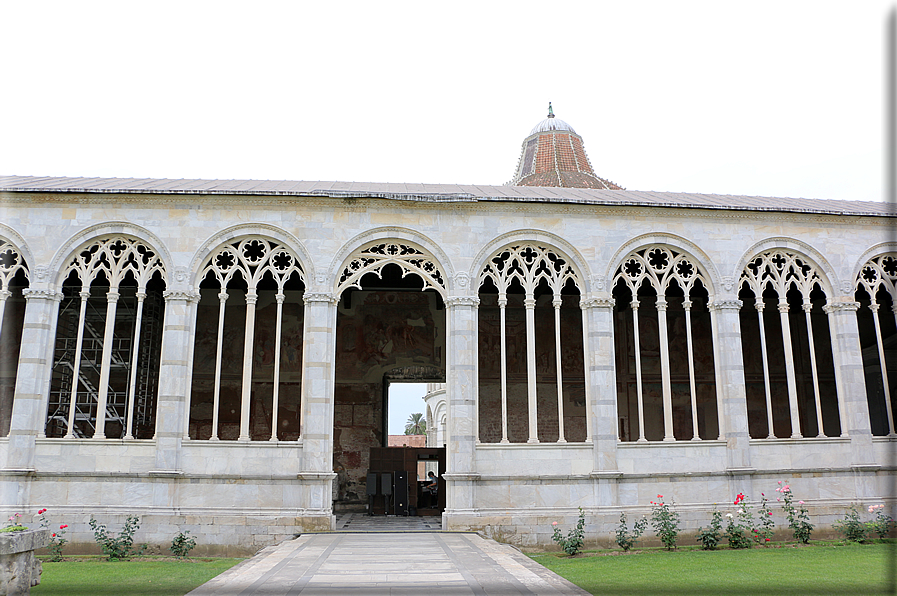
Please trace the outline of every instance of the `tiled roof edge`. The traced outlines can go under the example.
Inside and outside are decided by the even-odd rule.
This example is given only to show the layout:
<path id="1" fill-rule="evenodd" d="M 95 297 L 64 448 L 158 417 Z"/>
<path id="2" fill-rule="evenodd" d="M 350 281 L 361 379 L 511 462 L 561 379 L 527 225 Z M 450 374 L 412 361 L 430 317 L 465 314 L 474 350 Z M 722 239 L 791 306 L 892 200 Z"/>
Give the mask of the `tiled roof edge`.
<path id="1" fill-rule="evenodd" d="M 709 202 L 689 202 L 688 197 L 713 197 L 717 200 L 727 197 L 740 200 L 751 198 L 775 199 L 777 197 L 746 197 L 739 195 L 727 195 L 656 192 L 621 190 L 599 190 L 602 195 L 619 195 L 612 198 L 584 197 L 581 192 L 575 197 L 558 196 L 555 191 L 568 189 L 546 188 L 546 196 L 534 196 L 530 194 L 538 187 L 523 187 L 525 194 L 496 195 L 467 192 L 392 192 L 355 189 L 326 189 L 322 188 L 303 190 L 248 189 L 244 190 L 196 188 L 116 188 L 65 186 L 67 187 L 23 185 L 0 186 L 0 193 L 118 194 L 183 195 L 279 196 L 339 198 L 368 198 L 420 202 L 504 202 L 549 203 L 641 207 L 655 207 L 736 211 L 781 212 L 879 217 L 897 217 L 897 207 L 888 203 L 874 203 L 883 207 L 882 212 L 863 209 L 851 210 L 816 207 L 802 207 L 781 204 L 774 205 L 721 204 Z M 44 184 L 62 182 L 65 178 L 39 178 Z M 832 201 L 817 199 L 792 199 L 812 203 L 827 203 Z M 647 200 L 633 197 L 640 195 L 648 195 L 657 200 Z M 516 188 L 504 186 L 499 188 L 511 190 Z M 682 197 L 678 202 L 672 197 Z M 76 181 L 85 179 L 71 178 Z M 470 187 L 475 185 L 457 185 Z M 873 203 L 866 201 L 857 203 Z"/>

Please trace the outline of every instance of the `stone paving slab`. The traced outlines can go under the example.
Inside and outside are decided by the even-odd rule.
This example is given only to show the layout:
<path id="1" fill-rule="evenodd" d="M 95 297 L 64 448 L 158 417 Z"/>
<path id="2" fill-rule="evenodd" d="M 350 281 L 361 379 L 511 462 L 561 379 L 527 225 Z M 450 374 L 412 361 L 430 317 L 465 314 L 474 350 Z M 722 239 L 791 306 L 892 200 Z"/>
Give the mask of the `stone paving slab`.
<path id="1" fill-rule="evenodd" d="M 254 556 L 190 592 L 188 596 L 271 596 L 300 595 L 307 596 L 340 595 L 458 595 L 471 596 L 527 595 L 538 596 L 559 595 L 582 596 L 588 593 L 533 561 L 509 545 L 501 544 L 472 533 L 436 532 L 382 533 L 331 533 L 309 534 L 264 549 Z"/>

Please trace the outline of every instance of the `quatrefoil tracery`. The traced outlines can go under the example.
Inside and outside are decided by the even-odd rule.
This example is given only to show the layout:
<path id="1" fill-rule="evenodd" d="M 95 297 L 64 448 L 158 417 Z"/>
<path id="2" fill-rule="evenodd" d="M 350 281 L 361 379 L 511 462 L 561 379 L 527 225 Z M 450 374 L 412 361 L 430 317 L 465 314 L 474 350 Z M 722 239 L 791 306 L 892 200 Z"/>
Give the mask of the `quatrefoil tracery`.
<path id="1" fill-rule="evenodd" d="M 817 287 L 822 288 L 821 278 L 814 266 L 805 259 L 793 253 L 782 250 L 772 250 L 760 254 L 749 261 L 742 273 L 739 284 L 741 288 L 748 287 L 757 297 L 762 296 L 764 289 L 773 289 L 780 298 L 784 298 L 790 289 L 794 288 L 799 291 L 805 302 L 809 301 L 810 293 Z"/>
<path id="2" fill-rule="evenodd" d="M 870 296 L 872 303 L 877 303 L 876 294 L 881 290 L 885 290 L 891 297 L 893 302 L 897 305 L 897 254 L 892 253 L 880 255 L 869 260 L 862 268 L 856 279 L 856 289 L 862 289 Z"/>
<path id="3" fill-rule="evenodd" d="M 706 288 L 706 281 L 698 266 L 683 254 L 664 246 L 652 246 L 633 253 L 626 258 L 618 269 L 614 279 L 614 284 L 622 279 L 635 297 L 639 287 L 647 280 L 659 296 L 663 296 L 672 282 L 677 283 L 683 290 L 687 296 L 698 281 Z"/>
<path id="4" fill-rule="evenodd" d="M 205 279 L 211 275 L 217 280 L 221 288 L 226 288 L 229 282 L 236 277 L 241 277 L 247 284 L 250 290 L 254 290 L 265 275 L 270 274 L 282 292 L 285 283 L 295 274 L 304 282 L 304 273 L 296 257 L 286 248 L 273 241 L 256 238 L 249 238 L 227 244 L 221 247 L 218 252 L 211 256 L 208 263 L 202 271 L 200 279 Z"/>
<path id="5" fill-rule="evenodd" d="M 505 248 L 492 257 L 480 274 L 479 285 L 482 286 L 488 280 L 492 281 L 500 293 L 506 293 L 516 279 L 527 294 L 535 293 L 535 289 L 544 279 L 554 294 L 559 294 L 570 279 L 579 288 L 579 281 L 575 272 L 571 266 L 563 257 L 546 247 L 535 245 L 521 245 Z"/>
<path id="6" fill-rule="evenodd" d="M 157 271 L 164 276 L 165 272 L 162 261 L 155 251 L 138 240 L 126 237 L 116 237 L 97 241 L 83 248 L 69 263 L 64 271 L 64 277 L 68 277 L 72 272 L 76 273 L 84 288 L 88 288 L 94 280 L 104 277 L 109 284 L 111 291 L 116 291 L 122 282 L 131 274 L 139 289 L 145 289 L 147 283 Z"/>
<path id="7" fill-rule="evenodd" d="M 0 240 L 0 290 L 8 290 L 10 281 L 15 277 L 20 270 L 24 272 L 26 279 L 29 279 L 29 270 L 19 250 L 9 242 Z"/>

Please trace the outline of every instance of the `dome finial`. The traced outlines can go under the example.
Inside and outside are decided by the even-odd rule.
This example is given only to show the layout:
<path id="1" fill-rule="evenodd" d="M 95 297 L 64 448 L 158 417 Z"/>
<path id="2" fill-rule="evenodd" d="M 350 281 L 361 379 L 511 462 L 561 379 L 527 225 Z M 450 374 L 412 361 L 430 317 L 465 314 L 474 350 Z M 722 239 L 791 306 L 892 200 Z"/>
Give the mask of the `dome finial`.
<path id="1" fill-rule="evenodd" d="M 551 103 L 552 102 L 549 102 L 548 111 L 548 118 L 553 118 L 555 117 Z"/>

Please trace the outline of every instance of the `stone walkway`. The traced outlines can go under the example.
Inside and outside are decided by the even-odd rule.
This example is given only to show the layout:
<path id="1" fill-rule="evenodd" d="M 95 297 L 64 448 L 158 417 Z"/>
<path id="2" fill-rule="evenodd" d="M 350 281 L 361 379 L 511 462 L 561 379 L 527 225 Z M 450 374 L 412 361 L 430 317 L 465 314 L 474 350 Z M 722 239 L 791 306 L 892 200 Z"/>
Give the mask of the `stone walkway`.
<path id="1" fill-rule="evenodd" d="M 431 596 L 452 595 L 571 595 L 582 596 L 588 593 L 534 562 L 511 546 L 497 543 L 473 533 L 436 532 L 349 532 L 304 534 L 303 536 L 268 548 L 192 591 L 188 596 L 363 595 L 427 595 Z"/>
<path id="2" fill-rule="evenodd" d="M 363 513 L 341 513 L 336 516 L 336 531 L 343 532 L 347 531 L 352 532 L 427 532 L 438 531 L 442 529 L 442 516 L 385 516 L 381 515 L 369 516 Z"/>

